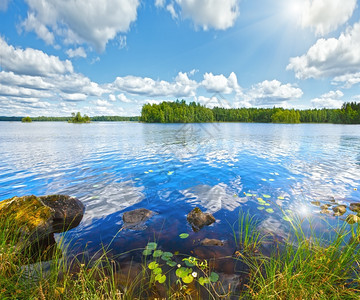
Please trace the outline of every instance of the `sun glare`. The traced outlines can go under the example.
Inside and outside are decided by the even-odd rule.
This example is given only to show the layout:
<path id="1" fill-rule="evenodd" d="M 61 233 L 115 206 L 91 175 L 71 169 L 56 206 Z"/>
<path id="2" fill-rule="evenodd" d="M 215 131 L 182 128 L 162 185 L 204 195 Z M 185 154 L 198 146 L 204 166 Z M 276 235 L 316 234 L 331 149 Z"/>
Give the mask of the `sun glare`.
<path id="1" fill-rule="evenodd" d="M 290 20 L 297 22 L 299 22 L 301 18 L 301 16 L 303 12 L 304 6 L 304 2 L 306 1 L 300 0 L 288 0 L 284 2 L 285 9 L 284 10 L 285 17 Z"/>

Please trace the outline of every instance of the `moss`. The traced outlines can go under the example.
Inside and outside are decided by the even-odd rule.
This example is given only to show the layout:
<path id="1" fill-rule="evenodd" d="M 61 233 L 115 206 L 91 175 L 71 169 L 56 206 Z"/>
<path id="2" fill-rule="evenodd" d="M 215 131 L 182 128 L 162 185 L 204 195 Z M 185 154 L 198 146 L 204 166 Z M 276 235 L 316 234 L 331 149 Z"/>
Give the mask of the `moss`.
<path id="1" fill-rule="evenodd" d="M 41 225 L 45 225 L 53 213 L 51 209 L 43 204 L 40 199 L 33 195 L 29 196 L 19 197 L 14 197 L 10 199 L 5 200 L 0 203 L 0 220 L 4 218 L 13 221 L 15 227 L 21 228 L 27 232 L 31 232 Z"/>

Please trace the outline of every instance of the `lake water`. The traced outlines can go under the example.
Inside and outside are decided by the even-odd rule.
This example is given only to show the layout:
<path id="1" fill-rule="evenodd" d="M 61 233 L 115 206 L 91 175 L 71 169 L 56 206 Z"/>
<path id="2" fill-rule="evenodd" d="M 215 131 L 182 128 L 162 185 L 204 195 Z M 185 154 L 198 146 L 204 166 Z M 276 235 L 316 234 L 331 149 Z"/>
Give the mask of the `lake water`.
<path id="1" fill-rule="evenodd" d="M 78 197 L 87 206 L 81 225 L 67 233 L 67 240 L 72 243 L 72 251 L 93 253 L 111 241 L 112 253 L 118 254 L 134 248 L 143 248 L 149 240 L 156 240 L 163 250 L 200 254 L 206 251 L 198 242 L 205 237 L 221 239 L 225 242 L 224 255 L 231 255 L 236 249 L 232 228 L 241 211 L 248 212 L 257 218 L 261 231 L 271 232 L 280 238 L 286 236 L 288 222 L 283 219 L 284 211 L 317 218 L 321 209 L 311 201 L 326 203 L 333 198 L 342 205 L 360 201 L 360 125 L 299 124 L 295 125 L 226 123 L 218 124 L 148 124 L 121 122 L 113 123 L 70 124 L 53 122 L 24 124 L 17 122 L 0 122 L 0 200 L 29 194 L 42 195 L 61 193 Z M 137 230 L 124 229 L 119 232 L 123 225 L 122 214 L 126 211 L 142 207 L 158 213 Z M 213 214 L 217 222 L 194 233 L 185 216 L 196 206 Z M 343 217 L 324 216 L 330 225 L 345 219 L 348 212 Z M 184 241 L 179 238 L 179 233 L 189 233 L 190 237 Z M 268 205 L 258 202 L 260 196 Z"/>

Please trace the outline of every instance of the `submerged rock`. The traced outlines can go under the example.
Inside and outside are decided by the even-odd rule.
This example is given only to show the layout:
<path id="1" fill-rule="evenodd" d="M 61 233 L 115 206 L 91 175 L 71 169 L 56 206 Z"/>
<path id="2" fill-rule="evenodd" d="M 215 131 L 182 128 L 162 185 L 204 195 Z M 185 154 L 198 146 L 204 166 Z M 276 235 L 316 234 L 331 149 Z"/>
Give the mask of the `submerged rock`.
<path id="1" fill-rule="evenodd" d="M 142 225 L 150 218 L 155 214 L 154 212 L 144 208 L 140 208 L 134 210 L 125 212 L 123 215 L 124 228 L 139 229 L 141 229 Z"/>
<path id="2" fill-rule="evenodd" d="M 77 198 L 64 195 L 53 195 L 38 197 L 30 194 L 30 196 L 14 197 L 0 202 L 0 226 L 4 226 L 12 240 L 16 245 L 17 250 L 23 253 L 29 250 L 36 256 L 40 255 L 56 244 L 53 234 L 66 231 L 75 227 L 79 224 L 82 219 L 84 211 L 84 206 Z"/>
<path id="3" fill-rule="evenodd" d="M 330 207 L 332 206 L 329 204 L 324 204 L 319 207 L 323 210 L 326 210 Z"/>
<path id="4" fill-rule="evenodd" d="M 344 214 L 345 214 L 346 210 L 346 205 L 339 205 L 337 206 L 332 208 L 335 214 L 333 215 L 337 216 L 340 216 Z"/>
<path id="5" fill-rule="evenodd" d="M 360 218 L 358 216 L 351 214 L 350 215 L 349 214 L 345 220 L 348 224 L 353 224 L 358 223 L 360 222 Z"/>
<path id="6" fill-rule="evenodd" d="M 319 201 L 311 201 L 311 204 L 315 206 L 319 206 L 318 207 L 321 205 Z"/>
<path id="7" fill-rule="evenodd" d="M 351 208 L 349 209 L 355 212 L 360 213 L 360 203 L 351 203 L 349 208 Z"/>
<path id="8" fill-rule="evenodd" d="M 200 208 L 196 207 L 187 215 L 187 221 L 189 222 L 192 227 L 194 231 L 199 231 L 202 227 L 210 225 L 215 222 L 215 219 L 213 215 L 209 213 L 203 213 Z"/>
<path id="9" fill-rule="evenodd" d="M 224 242 L 220 240 L 216 239 L 212 239 L 206 238 L 204 239 L 199 243 L 203 246 L 224 246 Z"/>

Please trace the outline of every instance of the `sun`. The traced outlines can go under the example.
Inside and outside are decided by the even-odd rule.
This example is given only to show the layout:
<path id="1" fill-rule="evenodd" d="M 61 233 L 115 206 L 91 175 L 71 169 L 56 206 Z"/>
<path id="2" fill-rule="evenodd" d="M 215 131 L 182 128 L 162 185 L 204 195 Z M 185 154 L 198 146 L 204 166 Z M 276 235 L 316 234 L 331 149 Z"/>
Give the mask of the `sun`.
<path id="1" fill-rule="evenodd" d="M 301 0 L 285 0 L 284 3 L 284 14 L 286 18 L 294 22 L 300 22 L 304 11 L 304 7 L 305 7 L 307 1 Z"/>

